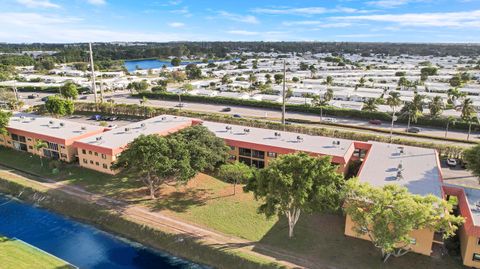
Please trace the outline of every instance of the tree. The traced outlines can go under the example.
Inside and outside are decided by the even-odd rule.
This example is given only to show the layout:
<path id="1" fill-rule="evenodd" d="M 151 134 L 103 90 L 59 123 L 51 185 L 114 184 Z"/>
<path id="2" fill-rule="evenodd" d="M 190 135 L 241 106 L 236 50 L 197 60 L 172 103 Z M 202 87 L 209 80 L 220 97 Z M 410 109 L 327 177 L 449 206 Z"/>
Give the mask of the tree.
<path id="1" fill-rule="evenodd" d="M 38 152 L 42 150 L 43 148 L 47 148 L 48 146 L 48 145 L 45 141 L 41 140 L 36 140 L 36 141 L 33 147 L 34 147 L 34 149 Z M 43 166 L 43 160 L 41 156 L 40 157 L 40 161 L 42 168 Z"/>
<path id="2" fill-rule="evenodd" d="M 88 67 L 88 65 L 86 63 L 82 62 L 76 62 L 78 63 L 74 63 L 73 66 L 76 70 L 83 71 L 87 71 Z"/>
<path id="3" fill-rule="evenodd" d="M 185 71 L 188 78 L 189 79 L 191 80 L 200 79 L 202 78 L 202 70 L 195 64 L 188 64 L 185 69 L 187 71 Z"/>
<path id="4" fill-rule="evenodd" d="M 429 67 L 425 67 L 421 69 L 421 75 L 428 76 L 426 77 L 431 76 L 437 75 L 437 73 L 438 69 L 436 67 L 432 66 L 427 66 Z"/>
<path id="5" fill-rule="evenodd" d="M 43 71 L 44 70 L 50 70 L 54 68 L 55 68 L 55 63 L 53 59 L 54 58 L 47 58 L 37 61 L 34 65 L 34 69 L 37 70 Z"/>
<path id="6" fill-rule="evenodd" d="M 337 172 L 337 167 L 331 164 L 331 157 L 314 157 L 310 156 L 305 153 L 284 154 L 274 160 L 264 169 L 259 170 L 253 178 L 251 178 L 243 190 L 248 191 L 252 191 L 255 197 L 263 202 L 258 209 L 259 212 L 264 214 L 268 217 L 285 215 L 288 220 L 289 230 L 289 238 L 293 237 L 293 230 L 300 216 L 301 212 L 309 213 L 318 212 L 320 213 L 334 211 L 339 209 L 341 197 L 341 189 L 344 181 L 343 176 Z"/>
<path id="7" fill-rule="evenodd" d="M 461 106 L 462 106 L 461 115 L 462 120 L 468 123 L 469 124 L 469 128 L 467 138 L 468 141 L 471 133 L 471 127 L 474 122 L 478 122 L 477 112 L 476 111 L 473 105 L 473 101 L 469 98 L 465 98 L 463 102 Z"/>
<path id="8" fill-rule="evenodd" d="M 430 115 L 433 117 L 437 117 L 441 115 L 445 107 L 444 104 L 443 99 L 439 96 L 435 96 L 431 101 L 429 105 L 428 106 L 430 111 Z"/>
<path id="9" fill-rule="evenodd" d="M 172 77 L 173 80 L 177 82 L 182 82 L 186 80 L 187 79 L 187 75 L 182 71 L 176 70 L 171 73 Z"/>
<path id="10" fill-rule="evenodd" d="M 115 163 L 112 166 L 113 169 L 122 169 L 122 173 L 128 173 L 132 175 L 130 178 L 137 180 L 140 178 L 143 183 L 147 186 L 151 199 L 156 199 L 156 193 L 165 182 L 185 183 L 195 176 L 196 172 L 190 165 L 190 153 L 185 144 L 178 141 L 178 140 L 153 134 L 148 136 L 142 135 L 137 138 L 128 145 L 127 149 L 122 152 Z"/>
<path id="11" fill-rule="evenodd" d="M 408 122 L 407 129 L 411 128 L 410 127 L 410 122 L 412 121 L 416 123 L 419 117 L 423 115 L 423 110 L 424 100 L 425 96 L 415 93 L 413 100 L 411 102 L 407 102 L 403 108 L 404 109 L 402 109 L 405 114 L 408 114 Z"/>
<path id="12" fill-rule="evenodd" d="M 220 167 L 218 173 L 219 178 L 229 182 L 233 183 L 233 195 L 237 194 L 236 193 L 236 186 L 238 183 L 243 184 L 247 183 L 247 182 L 253 175 L 253 171 L 252 167 L 240 162 L 234 162 L 236 163 L 225 164 Z"/>
<path id="13" fill-rule="evenodd" d="M 149 85 L 148 84 L 145 80 L 141 80 L 143 81 L 130 82 L 127 86 L 127 90 L 128 89 L 133 92 L 134 91 L 140 92 L 143 91 L 147 90 Z"/>
<path id="14" fill-rule="evenodd" d="M 461 87 L 462 85 L 462 80 L 460 76 L 459 75 L 455 75 L 449 80 L 449 84 L 453 87 Z"/>
<path id="15" fill-rule="evenodd" d="M 63 99 L 62 97 L 58 95 L 53 95 L 55 96 L 49 96 L 49 97 L 45 103 L 46 110 L 53 115 L 57 117 L 60 116 L 70 115 L 73 114 L 74 110 L 74 104 L 72 100 Z"/>
<path id="16" fill-rule="evenodd" d="M 422 196 L 409 193 L 407 188 L 394 184 L 385 185 L 381 188 L 372 187 L 368 182 L 360 182 L 355 179 L 347 181 L 345 189 L 345 202 L 343 207 L 344 211 L 351 219 L 354 224 L 353 230 L 359 235 L 367 235 L 375 247 L 380 249 L 384 263 L 391 256 L 398 257 L 408 253 L 411 249 L 414 239 L 410 236 L 411 232 L 415 230 L 428 229 L 435 231 L 442 231 L 445 239 L 452 236 L 459 225 L 463 222 L 463 218 L 454 216 L 451 212 L 453 207 L 444 200 L 432 195 Z"/>
<path id="17" fill-rule="evenodd" d="M 275 74 L 274 77 L 275 83 L 278 84 L 282 83 L 282 82 L 284 78 L 283 74 Z"/>
<path id="18" fill-rule="evenodd" d="M 179 66 L 181 63 L 181 59 L 177 57 L 173 58 L 171 61 L 171 65 L 174 66 Z"/>
<path id="19" fill-rule="evenodd" d="M 450 124 L 452 123 L 454 126 L 456 122 L 456 118 L 452 116 L 449 116 L 447 119 L 446 129 L 445 134 L 445 138 L 447 138 Z"/>
<path id="20" fill-rule="evenodd" d="M 328 88 L 324 95 L 324 98 L 327 103 L 333 99 L 334 95 L 334 93 L 332 89 L 330 88 Z"/>
<path id="21" fill-rule="evenodd" d="M 225 162 L 229 155 L 229 147 L 226 146 L 224 140 L 218 137 L 207 128 L 201 125 L 197 125 L 184 129 L 171 135 L 171 137 L 184 144 L 187 149 L 189 150 L 190 154 L 191 167 L 195 169 L 195 171 L 203 171 L 207 170 L 212 171 L 220 164 Z"/>
<path id="22" fill-rule="evenodd" d="M 9 132 L 7 131 L 6 127 L 8 126 L 10 119 L 12 115 L 12 113 L 7 111 L 4 111 L 0 110 L 0 134 L 5 135 Z"/>
<path id="23" fill-rule="evenodd" d="M 222 78 L 221 80 L 222 84 L 228 84 L 232 83 L 231 77 L 227 74 L 225 74 Z"/>
<path id="24" fill-rule="evenodd" d="M 73 82 L 69 81 L 68 80 L 60 89 L 60 93 L 64 98 L 73 100 L 77 99 L 78 95 L 78 91 L 77 87 Z"/>
<path id="25" fill-rule="evenodd" d="M 362 110 L 366 111 L 373 112 L 377 111 L 378 108 L 377 101 L 375 98 L 369 98 L 369 99 L 365 101 L 363 106 Z"/>
<path id="26" fill-rule="evenodd" d="M 397 92 L 393 91 L 389 93 L 389 95 L 386 100 L 386 104 L 390 106 L 392 109 L 392 118 L 390 136 L 390 140 L 392 139 L 393 131 L 393 127 L 395 119 L 396 108 L 400 106 L 401 105 L 400 94 Z"/>
<path id="27" fill-rule="evenodd" d="M 326 79 L 325 83 L 328 85 L 332 85 L 333 83 L 333 77 L 331 76 L 327 76 Z"/>
<path id="28" fill-rule="evenodd" d="M 474 176 L 480 177 L 480 145 L 477 144 L 477 145 L 468 149 L 464 151 L 464 157 L 467 164 L 467 169 L 471 171 Z"/>

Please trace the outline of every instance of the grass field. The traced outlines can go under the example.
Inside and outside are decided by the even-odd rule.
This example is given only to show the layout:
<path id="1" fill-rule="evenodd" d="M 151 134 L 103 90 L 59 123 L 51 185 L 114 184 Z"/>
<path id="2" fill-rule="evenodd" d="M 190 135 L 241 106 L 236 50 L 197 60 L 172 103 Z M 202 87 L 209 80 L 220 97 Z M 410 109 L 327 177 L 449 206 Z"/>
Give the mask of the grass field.
<path id="1" fill-rule="evenodd" d="M 73 268 L 61 260 L 40 251 L 20 241 L 0 236 L 0 268 L 5 269 L 54 269 Z"/>
<path id="2" fill-rule="evenodd" d="M 387 264 L 381 263 L 380 252 L 367 241 L 352 238 L 344 236 L 344 217 L 340 215 L 302 215 L 295 229 L 295 235 L 293 239 L 288 239 L 288 228 L 286 220 L 276 217 L 268 219 L 256 212 L 259 202 L 254 200 L 252 194 L 242 192 L 241 187 L 237 186 L 237 194 L 233 195 L 233 186 L 201 173 L 185 186 L 166 186 L 161 189 L 160 198 L 153 202 L 148 198 L 146 189 L 140 184 L 121 176 L 110 176 L 75 167 L 67 167 L 58 175 L 52 175 L 48 169 L 42 169 L 37 157 L 29 157 L 25 154 L 1 149 L 0 154 L 0 162 L 38 173 L 42 175 L 73 184 L 81 185 L 88 190 L 127 200 L 131 203 L 143 205 L 154 211 L 159 211 L 186 221 L 204 226 L 219 231 L 254 241 L 297 254 L 322 267 L 331 266 L 337 268 L 430 268 L 447 269 L 462 268 L 460 258 L 445 256 L 438 259 L 410 253 L 403 257 L 390 259 Z"/>

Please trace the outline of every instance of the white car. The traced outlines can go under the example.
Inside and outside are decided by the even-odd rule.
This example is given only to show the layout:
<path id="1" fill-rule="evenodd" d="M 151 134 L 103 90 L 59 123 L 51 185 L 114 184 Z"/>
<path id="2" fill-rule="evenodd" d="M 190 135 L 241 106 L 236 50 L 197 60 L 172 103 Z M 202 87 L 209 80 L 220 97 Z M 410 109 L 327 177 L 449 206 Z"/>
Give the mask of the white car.
<path id="1" fill-rule="evenodd" d="M 456 167 L 458 163 L 456 159 L 452 158 L 448 158 L 446 162 L 449 167 Z"/>
<path id="2" fill-rule="evenodd" d="M 337 119 L 333 118 L 323 118 L 323 121 L 329 123 L 336 123 L 337 121 Z"/>

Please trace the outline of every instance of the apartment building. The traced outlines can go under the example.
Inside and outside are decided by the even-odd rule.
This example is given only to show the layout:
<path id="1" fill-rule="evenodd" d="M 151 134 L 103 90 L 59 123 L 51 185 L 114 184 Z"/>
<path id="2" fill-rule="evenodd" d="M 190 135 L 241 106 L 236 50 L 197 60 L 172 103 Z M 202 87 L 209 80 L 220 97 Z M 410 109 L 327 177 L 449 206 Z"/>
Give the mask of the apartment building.
<path id="1" fill-rule="evenodd" d="M 162 115 L 139 122 L 134 123 L 107 131 L 103 133 L 81 139 L 74 142 L 74 146 L 77 150 L 78 159 L 80 166 L 90 169 L 109 174 L 114 174 L 119 172 L 111 169 L 112 162 L 115 162 L 120 153 L 126 148 L 128 144 L 141 135 L 148 135 L 152 134 L 165 135 L 176 132 L 184 128 L 200 123 L 201 121 L 195 119 L 189 118 L 166 115 Z"/>
<path id="2" fill-rule="evenodd" d="M 444 199 L 444 193 L 442 187 L 442 177 L 440 164 L 437 151 L 430 149 L 374 142 L 368 142 L 371 146 L 368 152 L 365 160 L 359 170 L 358 177 L 359 181 L 369 182 L 372 186 L 381 187 L 388 184 L 396 184 L 406 187 L 410 193 L 420 195 L 426 195 L 431 194 Z M 410 236 L 414 239 L 412 245 L 412 251 L 424 255 L 431 255 L 432 251 L 436 244 L 443 245 L 442 234 L 436 234 L 433 230 L 425 229 L 413 231 Z M 346 218 L 345 231 L 346 235 L 363 239 L 369 240 L 368 235 L 360 236 L 352 229 L 355 225 L 347 214 Z"/>
<path id="3" fill-rule="evenodd" d="M 76 140 L 92 136 L 104 132 L 104 127 L 90 125 L 47 117 L 19 113 L 12 116 L 7 129 L 8 133 L 5 135 L 0 135 L 0 145 L 49 158 L 61 160 L 67 162 L 75 162 L 77 159 L 77 151 L 73 144 Z M 38 141 L 42 141 L 46 143 L 47 147 L 37 150 L 35 149 L 35 145 Z"/>

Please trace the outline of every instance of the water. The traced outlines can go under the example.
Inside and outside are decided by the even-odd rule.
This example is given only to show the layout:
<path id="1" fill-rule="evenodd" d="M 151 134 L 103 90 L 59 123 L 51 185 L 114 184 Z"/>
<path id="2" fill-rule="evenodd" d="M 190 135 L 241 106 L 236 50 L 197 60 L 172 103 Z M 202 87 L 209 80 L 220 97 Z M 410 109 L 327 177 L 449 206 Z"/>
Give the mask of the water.
<path id="1" fill-rule="evenodd" d="M 206 267 L 194 264 L 185 260 L 171 256 L 167 254 L 149 249 L 139 244 L 128 241 L 99 230 L 91 226 L 80 223 L 62 216 L 34 206 L 16 201 L 9 201 L 8 197 L 0 195 L 0 234 L 11 238 L 15 237 L 81 268 L 110 269 L 156 268 L 167 269 L 175 268 L 188 269 L 205 269 Z"/>
<path id="2" fill-rule="evenodd" d="M 151 69 L 162 68 L 165 64 L 165 66 L 170 67 L 172 66 L 170 61 L 163 61 L 155 59 L 146 59 L 142 60 L 137 60 L 125 61 L 124 65 L 125 65 L 126 69 L 130 72 L 134 71 L 138 69 L 142 69 L 146 70 Z M 188 62 L 182 62 L 182 66 L 188 64 Z"/>

